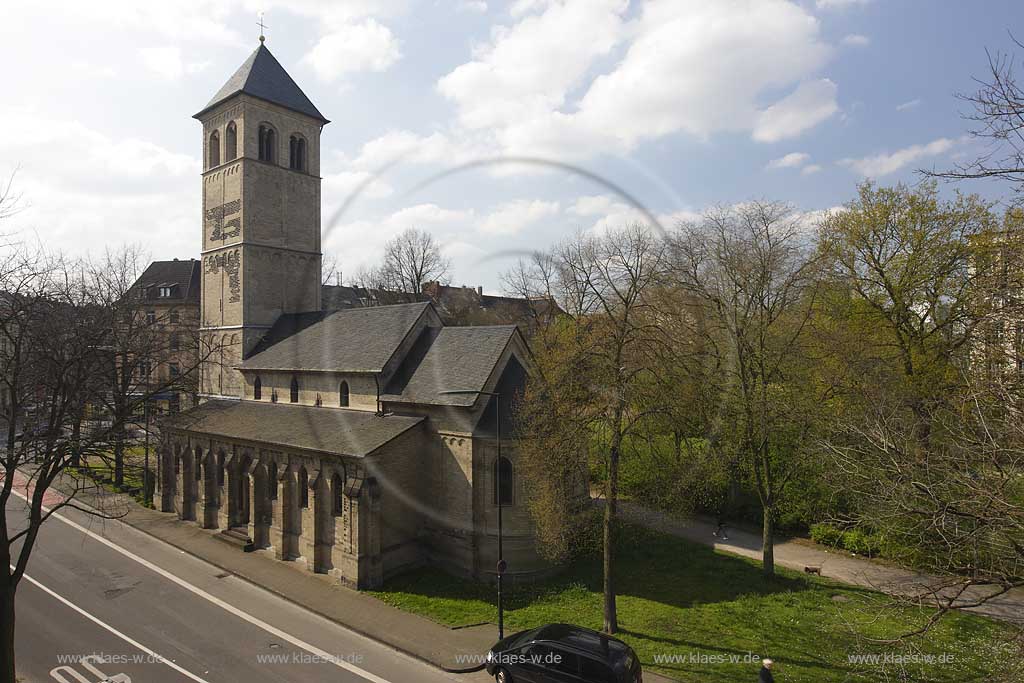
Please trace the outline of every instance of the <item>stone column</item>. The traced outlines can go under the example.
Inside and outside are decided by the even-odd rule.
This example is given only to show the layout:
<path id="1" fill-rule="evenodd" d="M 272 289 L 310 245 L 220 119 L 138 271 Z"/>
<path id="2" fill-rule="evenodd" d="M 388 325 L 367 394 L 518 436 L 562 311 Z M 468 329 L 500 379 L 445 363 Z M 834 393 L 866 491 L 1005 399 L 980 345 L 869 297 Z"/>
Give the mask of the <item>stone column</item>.
<path id="1" fill-rule="evenodd" d="M 293 465 L 289 464 L 280 474 L 281 488 L 279 494 L 279 511 L 275 511 L 275 521 L 279 520 L 279 527 L 281 531 L 281 542 L 277 547 L 275 554 L 279 559 L 290 561 L 299 558 L 298 543 L 298 537 L 301 531 L 296 528 L 299 521 L 299 503 L 297 483 L 297 473 Z"/>
<path id="2" fill-rule="evenodd" d="M 220 497 L 217 485 L 217 472 L 216 457 L 213 451 L 209 449 L 204 460 L 204 475 L 200 484 L 204 490 L 203 527 L 209 529 L 215 529 L 219 528 Z"/>
<path id="3" fill-rule="evenodd" d="M 268 453 L 266 460 L 268 475 L 268 486 L 273 486 L 273 496 L 269 495 L 270 491 L 268 487 L 268 498 L 270 524 L 269 533 L 269 543 L 276 556 L 281 559 L 283 554 L 284 532 L 284 525 L 283 512 L 284 506 L 282 481 L 286 474 L 287 467 L 282 465 L 279 461 L 276 453 Z"/>
<path id="4" fill-rule="evenodd" d="M 160 465 L 159 489 L 155 492 L 154 499 L 158 503 L 160 512 L 174 512 L 176 508 L 175 503 L 177 476 L 175 472 L 175 445 L 164 443 L 159 450 Z"/>
<path id="5" fill-rule="evenodd" d="M 257 491 L 255 484 L 255 473 L 259 463 L 255 459 L 252 453 L 246 453 L 246 457 L 240 470 L 240 486 L 245 497 L 244 504 L 243 521 L 245 522 L 246 534 L 250 540 L 255 540 L 257 527 L 256 512 L 257 503 L 256 499 Z"/>
<path id="6" fill-rule="evenodd" d="M 306 472 L 305 483 L 306 488 L 305 492 L 307 503 L 304 507 L 301 503 L 302 490 L 297 488 L 296 502 L 297 506 L 297 544 L 299 556 L 306 561 L 309 569 L 313 572 L 315 565 L 315 531 L 316 527 L 315 500 L 315 488 L 319 473 L 319 469 L 311 464 L 303 462 L 301 469 L 297 470 L 296 487 L 303 486 L 302 469 Z"/>
<path id="7" fill-rule="evenodd" d="M 332 489 L 330 485 L 328 472 L 321 470 L 315 481 L 311 483 L 312 502 L 314 525 L 313 571 L 317 573 L 328 573 L 333 569 L 332 552 L 334 541 L 334 522 Z"/>
<path id="8" fill-rule="evenodd" d="M 185 511 L 185 467 L 184 459 L 188 451 L 180 443 L 174 446 L 174 511 L 180 519 L 184 519 Z"/>
<path id="9" fill-rule="evenodd" d="M 213 483 L 216 490 L 217 512 L 217 528 L 225 530 L 229 529 L 231 525 L 231 516 L 228 471 L 234 452 L 226 453 L 222 447 L 214 451 L 214 478 Z"/>

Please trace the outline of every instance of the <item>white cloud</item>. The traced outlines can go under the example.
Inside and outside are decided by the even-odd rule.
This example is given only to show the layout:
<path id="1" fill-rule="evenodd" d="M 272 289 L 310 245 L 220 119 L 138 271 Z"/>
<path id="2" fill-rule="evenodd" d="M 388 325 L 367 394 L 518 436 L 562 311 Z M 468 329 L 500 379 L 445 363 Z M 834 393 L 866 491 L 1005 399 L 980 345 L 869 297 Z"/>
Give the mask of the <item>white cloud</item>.
<path id="1" fill-rule="evenodd" d="M 210 61 L 185 63 L 180 48 L 169 45 L 169 47 L 146 47 L 139 50 L 140 57 L 144 66 L 150 70 L 169 80 L 176 80 L 187 74 L 192 74 L 200 72 L 210 65 Z"/>
<path id="2" fill-rule="evenodd" d="M 910 110 L 918 107 L 921 103 L 921 99 L 914 99 L 897 105 L 895 109 L 900 112 Z"/>
<path id="3" fill-rule="evenodd" d="M 486 1 L 482 0 L 462 0 L 458 5 L 459 11 L 482 14 L 488 12 L 488 6 Z"/>
<path id="4" fill-rule="evenodd" d="M 113 138 L 73 120 L 53 118 L 33 109 L 0 107 L 0 128 L 18 131 L 18 135 L 0 137 L 0 159 L 17 161 L 19 168 L 15 184 L 28 208 L 8 220 L 5 231 L 41 230 L 47 242 L 77 251 L 106 244 L 135 243 L 150 233 L 164 236 L 160 245 L 163 254 L 187 256 L 197 236 L 194 215 L 200 203 L 200 187 L 196 180 L 202 167 L 198 159 L 134 137 Z M 0 169 L 1 176 L 14 169 Z"/>
<path id="5" fill-rule="evenodd" d="M 517 200 L 502 204 L 483 219 L 479 226 L 479 232 L 490 235 L 513 235 L 542 219 L 559 213 L 560 207 L 559 203 L 554 201 L 528 200 Z"/>
<path id="6" fill-rule="evenodd" d="M 822 170 L 822 166 L 817 164 L 810 164 L 801 169 L 801 175 L 809 175 L 820 172 Z"/>
<path id="7" fill-rule="evenodd" d="M 841 41 L 842 45 L 858 47 L 870 45 L 870 40 L 867 36 L 860 34 L 848 34 Z"/>
<path id="8" fill-rule="evenodd" d="M 808 80 L 827 62 L 832 50 L 821 40 L 819 21 L 798 4 L 787 0 L 741 0 L 711 3 L 700 0 L 648 0 L 635 20 L 624 19 L 626 4 L 618 0 L 548 0 L 514 5 L 515 24 L 495 29 L 488 43 L 477 50 L 473 60 L 458 67 L 438 81 L 439 91 L 457 105 L 460 124 L 471 129 L 488 129 L 505 152 L 532 153 L 569 158 L 589 157 L 602 152 L 627 152 L 641 142 L 680 132 L 702 137 L 721 131 L 751 131 L 759 141 L 793 137 L 836 112 L 835 84 L 826 80 Z M 796 92 L 769 107 L 763 105 L 765 95 L 798 85 Z M 609 70 L 593 79 L 592 73 L 623 45 L 625 53 Z"/>
<path id="9" fill-rule="evenodd" d="M 771 161 L 767 165 L 767 169 L 797 168 L 803 165 L 810 160 L 810 154 L 798 152 L 793 152 Z"/>
<path id="10" fill-rule="evenodd" d="M 580 218 L 595 219 L 586 229 L 592 232 L 600 233 L 635 224 L 651 225 L 650 219 L 636 207 L 609 195 L 580 196 L 575 202 L 567 207 L 566 213 Z M 679 222 L 695 220 L 700 217 L 700 213 L 686 208 L 654 216 L 663 228 L 670 230 Z"/>
<path id="11" fill-rule="evenodd" d="M 795 91 L 766 109 L 759 115 L 752 134 L 754 139 L 761 142 L 774 142 L 784 139 L 794 137 L 832 116 L 839 109 L 836 100 L 837 86 L 828 78 L 815 81 L 802 83 Z"/>
<path id="12" fill-rule="evenodd" d="M 352 162 L 356 168 L 376 170 L 392 162 L 398 161 L 425 164 L 445 162 L 454 163 L 481 156 L 484 152 L 471 143 L 468 136 L 463 136 L 458 142 L 442 132 L 436 132 L 426 136 L 422 136 L 407 130 L 394 130 L 363 144 L 358 155 Z"/>
<path id="13" fill-rule="evenodd" d="M 384 180 L 366 171 L 344 171 L 338 173 L 328 174 L 323 177 L 323 194 L 325 203 L 334 200 L 343 200 L 360 188 L 360 197 L 367 199 L 381 199 L 392 195 L 395 189 Z"/>
<path id="14" fill-rule="evenodd" d="M 477 49 L 474 60 L 459 66 L 438 81 L 438 89 L 446 97 L 457 102 L 461 124 L 473 129 L 510 125 L 517 121 L 546 115 L 564 104 L 568 90 L 579 84 L 596 57 L 607 54 L 623 37 L 623 14 L 627 5 L 626 0 L 569 0 L 562 3 L 553 3 L 541 14 L 529 14 L 512 27 L 498 26 L 492 28 L 492 43 Z"/>
<path id="15" fill-rule="evenodd" d="M 948 138 L 940 138 L 923 145 L 913 145 L 896 151 L 892 153 L 883 153 L 861 158 L 849 158 L 839 161 L 840 165 L 846 166 L 866 177 L 877 178 L 893 173 L 910 164 L 925 158 L 940 155 L 950 150 L 958 142 Z"/>
<path id="16" fill-rule="evenodd" d="M 400 43 L 388 27 L 381 24 L 371 17 L 360 22 L 342 24 L 320 39 L 314 47 L 301 60 L 311 66 L 320 79 L 326 81 L 334 81 L 348 74 L 363 71 L 381 72 L 387 69 L 401 58 Z"/>

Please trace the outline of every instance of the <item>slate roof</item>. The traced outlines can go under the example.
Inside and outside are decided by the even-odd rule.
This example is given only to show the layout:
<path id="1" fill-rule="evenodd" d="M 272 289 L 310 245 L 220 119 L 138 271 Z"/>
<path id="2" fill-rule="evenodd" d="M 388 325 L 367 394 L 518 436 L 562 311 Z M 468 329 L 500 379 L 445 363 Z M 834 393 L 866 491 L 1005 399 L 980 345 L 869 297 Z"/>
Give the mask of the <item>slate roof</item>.
<path id="1" fill-rule="evenodd" d="M 282 315 L 240 367 L 249 370 L 294 370 L 380 373 L 410 332 L 417 321 L 432 304 L 428 302 Z"/>
<path id="2" fill-rule="evenodd" d="M 228 98 L 239 93 L 244 93 L 298 112 L 319 120 L 325 124 L 329 122 L 303 92 L 262 42 L 259 46 L 220 89 L 203 109 L 193 117 L 198 118 Z"/>
<path id="3" fill-rule="evenodd" d="M 514 325 L 495 326 L 446 327 L 436 331 L 434 339 L 423 339 L 416 342 L 428 345 L 409 376 L 400 371 L 381 397 L 382 401 L 439 405 L 471 406 L 479 396 L 473 393 L 447 394 L 442 392 L 460 390 L 481 391 L 517 329 Z M 409 355 L 415 357 L 415 351 Z"/>
<path id="4" fill-rule="evenodd" d="M 196 432 L 215 437 L 265 443 L 277 446 L 360 457 L 368 456 L 385 444 L 422 422 L 425 418 L 406 416 L 379 416 L 373 412 L 263 402 L 212 400 L 184 412 L 167 417 L 164 423 L 168 427 Z"/>
<path id="5" fill-rule="evenodd" d="M 170 261 L 153 261 L 132 286 L 132 290 L 142 299 L 159 301 L 165 303 L 186 302 L 200 304 L 201 274 L 200 263 L 197 259 L 179 260 L 175 259 Z M 160 286 L 169 286 L 173 288 L 171 297 L 157 298 L 158 291 Z"/>

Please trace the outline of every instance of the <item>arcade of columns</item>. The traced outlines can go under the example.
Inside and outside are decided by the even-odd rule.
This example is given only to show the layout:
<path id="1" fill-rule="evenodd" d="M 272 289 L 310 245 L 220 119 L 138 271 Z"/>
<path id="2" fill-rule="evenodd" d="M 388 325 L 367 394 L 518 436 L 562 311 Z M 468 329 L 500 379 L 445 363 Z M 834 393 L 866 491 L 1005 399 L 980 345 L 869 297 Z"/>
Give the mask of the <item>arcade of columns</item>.
<path id="1" fill-rule="evenodd" d="M 364 464 L 354 459 L 310 457 L 207 440 L 172 440 L 160 452 L 162 489 L 157 493 L 161 511 L 177 513 L 180 519 L 199 523 L 205 529 L 221 529 L 227 538 L 249 543 L 246 549 L 272 551 L 279 560 L 304 561 L 311 571 L 330 574 L 360 589 L 379 587 L 382 583 L 380 489 L 374 477 L 367 477 Z"/>

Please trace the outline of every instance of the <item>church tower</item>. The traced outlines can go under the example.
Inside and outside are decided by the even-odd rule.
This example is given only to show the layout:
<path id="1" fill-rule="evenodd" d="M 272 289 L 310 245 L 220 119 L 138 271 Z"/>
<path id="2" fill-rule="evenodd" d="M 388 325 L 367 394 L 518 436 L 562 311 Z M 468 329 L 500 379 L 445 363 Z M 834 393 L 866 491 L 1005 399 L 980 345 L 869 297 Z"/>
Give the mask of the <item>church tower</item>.
<path id="1" fill-rule="evenodd" d="M 201 344 L 216 350 L 200 370 L 200 393 L 203 398 L 240 398 L 243 385 L 240 373 L 235 369 L 281 314 L 320 310 L 321 273 L 321 180 L 319 174 L 321 130 L 328 122 L 264 45 L 261 35 L 260 45 L 195 117 L 203 124 Z"/>

